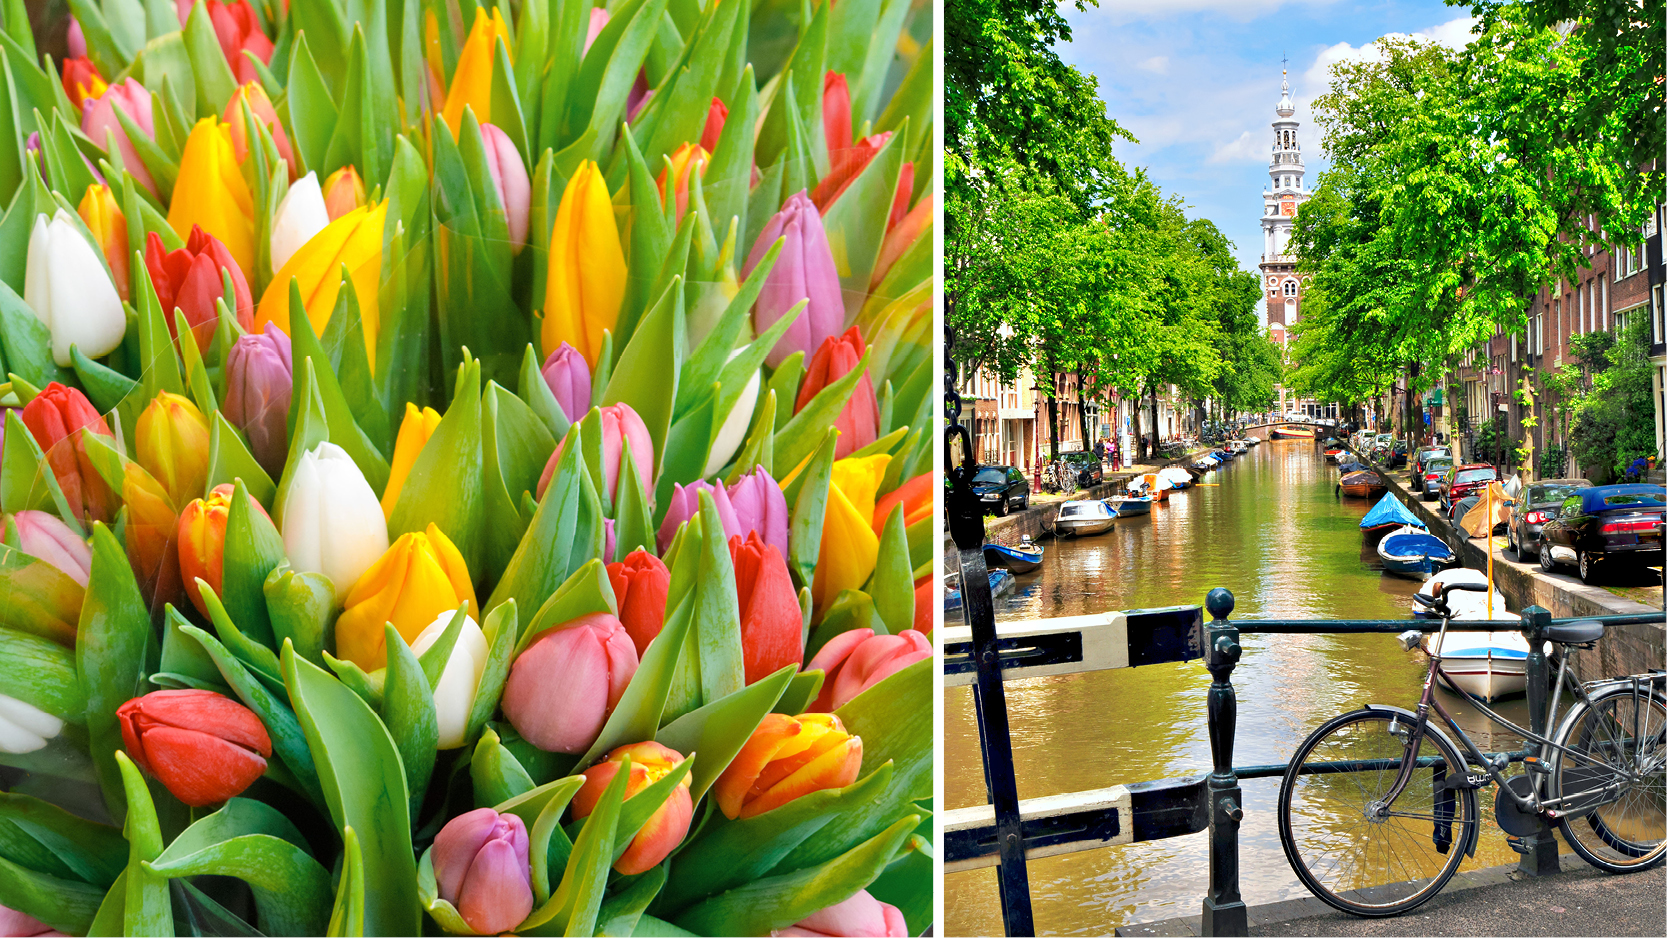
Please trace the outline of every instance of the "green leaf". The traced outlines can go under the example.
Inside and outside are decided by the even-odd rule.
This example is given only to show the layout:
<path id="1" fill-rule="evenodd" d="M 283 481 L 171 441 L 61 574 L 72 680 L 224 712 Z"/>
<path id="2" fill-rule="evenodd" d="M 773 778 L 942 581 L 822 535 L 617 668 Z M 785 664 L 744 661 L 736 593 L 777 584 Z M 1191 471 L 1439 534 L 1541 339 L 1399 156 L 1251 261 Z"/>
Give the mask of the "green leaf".
<path id="1" fill-rule="evenodd" d="M 99 887 L 71 879 L 51 876 L 19 865 L 0 855 L 0 905 L 24 913 L 68 934 L 87 934 L 92 925 L 106 891 Z"/>
<path id="2" fill-rule="evenodd" d="M 326 926 L 331 893 L 329 872 L 308 854 L 305 841 L 292 823 L 275 809 L 261 802 L 233 797 L 224 807 L 191 825 L 154 861 L 144 864 L 145 868 L 170 879 L 198 875 L 232 875 L 250 884 L 263 928 L 273 934 L 321 934 Z"/>
<path id="3" fill-rule="evenodd" d="M 490 650 L 479 680 L 466 728 L 465 741 L 476 737 L 497 708 L 513 658 L 519 637 L 516 602 L 510 600 L 496 607 L 487 615 L 482 628 L 490 643 Z"/>
<path id="4" fill-rule="evenodd" d="M 293 644 L 296 654 L 316 664 L 324 664 L 323 650 L 327 631 L 333 620 L 335 593 L 332 581 L 322 573 L 293 571 L 286 565 L 274 569 L 262 585 L 262 589 L 276 648 L 287 642 Z"/>
<path id="5" fill-rule="evenodd" d="M 211 416 L 209 468 L 206 485 L 210 491 L 219 484 L 241 482 L 249 495 L 266 507 L 273 507 L 277 486 L 249 451 L 240 434 L 219 410 Z"/>
<path id="6" fill-rule="evenodd" d="M 0 281 L 0 343 L 4 348 L 6 368 L 40 388 L 54 381 L 64 381 L 65 375 L 55 364 L 52 354 L 50 330 L 12 288 Z"/>
<path id="7" fill-rule="evenodd" d="M 790 562 L 800 584 L 808 585 L 812 582 L 820 551 L 824 515 L 839 432 L 830 425 L 807 467 L 784 488 L 784 494 L 792 506 L 790 532 Z"/>
<path id="8" fill-rule="evenodd" d="M 907 533 L 903 521 L 903 505 L 899 503 L 888 516 L 880 542 L 876 566 L 866 590 L 874 599 L 875 607 L 889 634 L 896 635 L 914 626 L 914 588 Z"/>
<path id="9" fill-rule="evenodd" d="M 666 880 L 666 870 L 663 864 L 626 881 L 630 884 L 606 897 L 597 915 L 597 936 L 628 936 L 632 934 L 644 912 L 658 895 Z"/>
<path id="10" fill-rule="evenodd" d="M 532 411 L 548 431 L 553 439 L 564 437 L 571 424 L 543 378 L 533 345 L 529 343 L 526 347 L 518 384 L 518 396 Z"/>
<path id="11" fill-rule="evenodd" d="M 502 745 L 499 735 L 491 728 L 486 728 L 476 746 L 469 766 L 477 807 L 488 807 L 512 800 L 533 791 L 535 787 L 534 781 L 513 754 Z"/>
<path id="12" fill-rule="evenodd" d="M 772 711 L 795 716 L 803 713 L 817 697 L 827 675 L 821 670 L 808 670 L 797 674 Z M 808 590 L 801 590 L 801 604 L 808 609 Z"/>
<path id="13" fill-rule="evenodd" d="M 275 694 L 282 693 L 283 683 L 279 670 L 277 658 L 270 648 L 249 639 L 230 618 L 210 586 L 199 580 L 199 589 L 211 621 L 223 644 L 241 662 L 243 666 L 264 682 L 269 690 Z"/>
<path id="14" fill-rule="evenodd" d="M 619 821 L 629 763 L 628 759 L 607 787 L 574 843 L 571 855 L 560 885 L 548 901 L 534 911 L 518 928 L 518 932 L 531 935 L 588 934 L 593 932 L 605 892 L 609 868 L 614 861 L 615 832 Z"/>
<path id="15" fill-rule="evenodd" d="M 309 48 L 309 36 L 304 32 L 297 35 L 291 52 L 285 110 L 292 132 L 293 148 L 300 164 L 296 169 L 299 173 L 318 170 L 322 181 L 327 149 L 338 120 L 338 110 L 330 89 Z M 328 61 L 343 62 L 340 57 Z M 315 6 L 329 5 L 315 2 Z"/>
<path id="16" fill-rule="evenodd" d="M 691 777 L 691 798 L 697 803 L 748 740 L 766 715 L 771 711 L 793 678 L 796 668 L 790 664 L 744 688 L 673 720 L 654 734 L 654 740 L 678 752 L 701 752 L 701 764 Z"/>
<path id="17" fill-rule="evenodd" d="M 683 359 L 684 316 L 681 291 L 674 287 L 657 301 L 637 326 L 614 367 L 600 405 L 627 403 L 641 416 L 655 447 L 651 464 L 657 472 L 666 444 L 677 393 L 677 375 Z"/>
<path id="18" fill-rule="evenodd" d="M 145 864 L 157 858 L 163 848 L 162 835 L 150 791 L 138 769 L 122 751 L 113 754 L 124 786 L 127 809 L 124 833 L 131 847 L 126 872 L 126 896 L 123 926 L 126 935 L 172 935 L 174 925 L 167 883 L 164 878 L 150 871 Z"/>
<path id="19" fill-rule="evenodd" d="M 575 425 L 567 434 L 561 459 L 525 533 L 485 606 L 490 609 L 513 598 L 521 608 L 539 609 L 545 601 L 567 578 L 571 552 L 576 539 L 580 508 L 579 476 L 584 470 L 580 463 L 579 430 Z"/>
<path id="20" fill-rule="evenodd" d="M 397 749 L 410 793 L 412 817 L 420 809 L 433 769 L 437 753 L 438 723 L 431 687 L 420 662 L 390 622 L 384 626 L 388 660 L 382 709 L 383 719 Z"/>
<path id="21" fill-rule="evenodd" d="M 100 886 L 113 882 L 125 869 L 129 849 L 118 828 L 90 821 L 73 814 L 58 806 L 26 794 L 0 792 L 0 818 L 22 830 L 50 850 L 66 871 L 82 881 Z M 7 904 L 1 896 L 0 904 Z"/>
<path id="22" fill-rule="evenodd" d="M 745 686 L 738 603 L 733 568 L 724 529 L 711 493 L 702 490 L 700 540 L 685 544 L 676 561 L 678 568 L 694 570 L 693 622 L 674 687 L 670 712 L 677 716 L 729 695 Z"/>
<path id="23" fill-rule="evenodd" d="M 635 550 L 641 549 L 651 554 L 655 553 L 657 538 L 653 523 L 653 514 L 644 483 L 638 473 L 628 440 L 622 442 L 618 496 L 615 506 L 615 551 L 613 559 L 621 560 Z"/>
<path id="24" fill-rule="evenodd" d="M 413 465 L 389 520 L 390 540 L 410 531 L 422 531 L 432 522 L 453 541 L 480 589 L 484 584 L 484 541 L 481 529 L 484 509 L 482 494 L 483 482 L 480 364 L 472 360 L 460 366 L 453 401 Z"/>
<path id="25" fill-rule="evenodd" d="M 226 685 L 213 659 L 203 647 L 181 629 L 192 625 L 170 602 L 165 606 L 160 671 L 151 677 L 152 683 L 158 683 L 158 678 L 165 673 L 174 681 L 186 680 L 195 684 L 210 685 L 219 688 L 217 692 L 230 696 L 232 692 Z"/>
<path id="26" fill-rule="evenodd" d="M 592 559 L 564 581 L 541 607 L 523 629 L 516 650 L 517 656 L 546 632 L 582 616 L 594 613 L 618 614 L 617 601 L 604 566 L 599 559 Z"/>
<path id="27" fill-rule="evenodd" d="M 601 733 L 579 762 L 578 766 L 587 766 L 618 746 L 655 738 L 694 617 L 692 607 L 685 601 L 668 613 L 665 624 L 646 649 L 638 669 L 605 724 Z M 691 747 L 677 750 L 686 754 L 693 751 Z"/>
<path id="28" fill-rule="evenodd" d="M 219 41 L 205 5 L 197 0 L 184 26 L 182 35 L 191 64 L 196 93 L 196 112 L 199 117 L 219 116 L 237 88 L 237 84 Z"/>
<path id="29" fill-rule="evenodd" d="M 282 538 L 264 511 L 260 510 L 242 482 L 238 479 L 228 513 L 222 552 L 222 594 L 227 614 L 250 639 L 270 648 L 280 647 L 273 631 L 263 588 L 268 576 L 286 560 Z"/>
<path id="30" fill-rule="evenodd" d="M 145 604 L 122 545 L 102 523 L 94 523 L 89 588 L 81 612 L 77 631 L 76 659 L 87 701 L 89 747 L 111 817 L 119 819 L 126 817 L 127 809 L 123 772 L 115 758 L 123 743 L 116 711 L 120 705 L 144 692 L 143 682 L 149 662 L 158 651 Z"/>
<path id="31" fill-rule="evenodd" d="M 378 495 L 385 489 L 390 471 L 388 461 L 354 420 L 353 413 L 322 344 L 314 333 L 308 317 L 298 317 L 307 328 L 292 328 L 291 340 L 294 371 L 299 375 L 309 363 L 310 384 L 322 404 L 329 431 L 329 439 L 348 453 Z M 291 309 L 304 309 L 298 279 L 292 278 L 289 285 Z M 298 418 L 305 401 L 292 400 L 292 434 L 299 422 Z M 342 268 L 343 278 L 347 280 L 345 264 Z M 351 289 L 340 292 L 352 293 Z"/>
<path id="32" fill-rule="evenodd" d="M 51 640 L 8 628 L 0 628 L 0 684 L 8 695 L 75 724 L 84 724 L 86 716 L 86 696 L 80 684 L 74 652 Z"/>
<path id="33" fill-rule="evenodd" d="M 543 468 L 555 448 L 555 440 L 528 405 L 492 381 L 483 396 L 484 508 L 485 578 L 495 583 L 506 567 L 531 520 L 521 515 L 519 507 L 521 494 L 535 491 Z"/>
<path id="34" fill-rule="evenodd" d="M 326 933 L 330 936 L 360 936 L 366 934 L 367 905 L 365 884 L 366 864 L 357 831 L 350 825 L 343 830 L 343 847 L 342 870 L 337 894 Z"/>
<path id="35" fill-rule="evenodd" d="M 369 361 L 356 289 L 341 289 L 337 295 L 337 303 L 319 341 L 333 365 L 352 419 L 379 454 L 386 456 L 391 451 L 392 432 L 387 411 L 381 406 Z"/>

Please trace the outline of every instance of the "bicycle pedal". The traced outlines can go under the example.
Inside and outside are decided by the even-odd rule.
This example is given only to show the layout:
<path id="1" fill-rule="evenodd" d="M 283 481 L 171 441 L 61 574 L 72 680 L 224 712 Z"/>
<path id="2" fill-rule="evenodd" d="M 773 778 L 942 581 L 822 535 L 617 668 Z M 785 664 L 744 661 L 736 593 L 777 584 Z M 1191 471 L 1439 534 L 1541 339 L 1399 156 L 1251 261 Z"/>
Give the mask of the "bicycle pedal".
<path id="1" fill-rule="evenodd" d="M 1506 840 L 1511 849 L 1520 854 L 1526 855 L 1531 851 L 1525 838 L 1507 835 Z"/>
<path id="2" fill-rule="evenodd" d="M 1549 774 L 1551 770 L 1550 766 L 1546 765 L 1538 756 L 1528 756 L 1523 759 L 1523 765 L 1529 772 L 1541 774 Z"/>

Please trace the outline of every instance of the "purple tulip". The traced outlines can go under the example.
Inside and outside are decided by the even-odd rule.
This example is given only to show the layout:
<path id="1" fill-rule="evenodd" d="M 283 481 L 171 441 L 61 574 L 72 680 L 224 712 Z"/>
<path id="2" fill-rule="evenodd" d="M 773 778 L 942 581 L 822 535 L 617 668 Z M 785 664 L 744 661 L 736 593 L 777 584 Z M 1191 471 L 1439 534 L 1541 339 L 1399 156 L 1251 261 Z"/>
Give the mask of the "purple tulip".
<path id="1" fill-rule="evenodd" d="M 680 526 L 700 511 L 699 493 L 703 491 L 711 492 L 723 527 L 725 539 L 739 535 L 743 537 L 748 529 L 743 526 L 722 481 L 714 483 L 698 480 L 688 486 L 675 483 L 668 510 L 657 533 L 659 553 L 664 554 Z"/>
<path id="2" fill-rule="evenodd" d="M 547 632 L 517 657 L 506 680 L 501 704 L 508 721 L 524 739 L 541 749 L 549 752 L 582 753 L 594 743 L 639 665 L 634 642 L 617 617 L 604 613 L 590 613 Z"/>
<path id="3" fill-rule="evenodd" d="M 541 370 L 546 383 L 570 422 L 579 422 L 591 408 L 592 378 L 587 362 L 580 353 L 566 342 L 562 342 L 546 359 Z"/>
<path id="4" fill-rule="evenodd" d="M 83 587 L 87 586 L 90 572 L 91 552 L 88 544 L 55 515 L 39 510 L 25 510 L 14 513 L 10 518 L 11 526 L 15 528 L 22 552 L 51 565 L 75 580 Z"/>
<path id="5" fill-rule="evenodd" d="M 752 249 L 743 268 L 743 278 L 749 275 L 779 237 L 787 239 L 755 303 L 753 314 L 754 330 L 762 334 L 800 301 L 809 298 L 808 306 L 787 330 L 765 360 L 772 369 L 799 350 L 810 356 L 826 338 L 840 334 L 846 316 L 838 273 L 819 212 L 804 191 L 789 198 L 780 211 L 769 220 Z"/>
<path id="6" fill-rule="evenodd" d="M 154 195 L 156 191 L 155 184 L 134 148 L 115 113 L 117 106 L 147 135 L 154 135 L 150 93 L 138 81 L 128 78 L 123 81 L 110 85 L 103 95 L 84 101 L 81 128 L 84 134 L 100 147 L 106 146 L 106 131 L 114 136 L 123 167 L 137 181 Z"/>
<path id="7" fill-rule="evenodd" d="M 778 484 L 763 467 L 759 466 L 739 479 L 728 491 L 728 498 L 733 508 L 743 535 L 749 531 L 757 531 L 766 544 L 776 547 L 784 557 L 789 556 L 789 514 L 784 495 Z"/>
<path id="8" fill-rule="evenodd" d="M 270 321 L 263 332 L 244 335 L 237 340 L 227 357 L 228 387 L 224 408 L 228 419 L 247 435 L 255 459 L 276 479 L 281 474 L 287 458 L 288 440 L 286 423 L 293 386 L 291 339 Z"/>
<path id="9" fill-rule="evenodd" d="M 644 72 L 639 69 L 639 73 L 628 94 L 627 101 L 627 123 L 633 123 L 655 94 L 655 90 L 649 86 Z"/>
<path id="10" fill-rule="evenodd" d="M 512 252 L 518 254 L 524 246 L 527 238 L 531 200 L 530 179 L 520 154 L 506 133 L 492 123 L 482 123 L 480 127 L 490 174 L 500 200 L 505 208 Z"/>
<path id="11" fill-rule="evenodd" d="M 87 58 L 87 49 L 84 34 L 77 19 L 72 16 L 66 34 L 66 41 L 70 57 L 75 58 Z"/>
<path id="12" fill-rule="evenodd" d="M 604 518 L 605 536 L 605 547 L 602 559 L 604 564 L 614 563 L 616 544 L 616 535 L 615 520 Z"/>
<path id="13" fill-rule="evenodd" d="M 487 935 L 504 933 L 520 924 L 532 911 L 534 899 L 530 881 L 529 840 L 524 821 L 512 814 L 499 814 L 491 808 L 480 808 L 455 817 L 442 828 L 433 842 L 432 860 L 439 896 L 456 907 L 466 924 L 477 933 Z"/>

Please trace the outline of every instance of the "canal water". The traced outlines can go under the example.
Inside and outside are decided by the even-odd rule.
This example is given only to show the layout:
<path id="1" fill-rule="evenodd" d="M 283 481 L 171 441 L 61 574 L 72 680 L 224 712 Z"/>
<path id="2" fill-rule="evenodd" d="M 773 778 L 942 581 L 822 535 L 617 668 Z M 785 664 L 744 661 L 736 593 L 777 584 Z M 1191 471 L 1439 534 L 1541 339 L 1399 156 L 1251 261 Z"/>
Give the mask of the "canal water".
<path id="1" fill-rule="evenodd" d="M 1044 541 L 1048 558 L 1039 570 L 1019 577 L 1016 591 L 996 600 L 998 622 L 1202 602 L 1210 588 L 1226 586 L 1237 600 L 1233 618 L 1396 618 L 1410 616 L 1415 582 L 1383 574 L 1374 549 L 1364 548 L 1358 524 L 1370 503 L 1336 494 L 1336 474 L 1312 441 L 1270 441 L 1206 477 L 1206 484 L 1173 494 L 1147 517 L 1123 519 L 1101 537 Z M 1010 681 L 1005 684 L 1021 799 L 1208 772 L 1212 763 L 1206 731 L 1206 693 L 1212 678 L 1195 662 Z M 1329 717 L 1372 702 L 1412 707 L 1418 698 L 1427 658 L 1420 652 L 1404 652 L 1392 634 L 1362 635 L 1244 635 L 1244 654 L 1233 676 L 1238 702 L 1235 764 L 1285 764 L 1303 738 Z M 1208 834 L 1192 835 L 1031 861 L 1028 866 L 1038 934 L 1103 934 L 1118 926 L 1199 913 L 1208 880 Z M 1279 779 L 1247 780 L 1240 853 L 1242 895 L 1252 905 L 1306 896 L 1281 850 L 1274 816 Z M 986 804 L 971 688 L 945 689 L 945 807 Z M 946 935 L 1001 935 L 1003 930 L 993 867 L 945 877 Z M 1516 750 L 1522 739 L 1496 727 L 1454 695 L 1440 690 L 1444 704 L 1485 751 Z M 1491 788 L 1478 804 L 1484 827 L 1476 855 L 1461 870 L 1500 865 L 1517 860 L 1494 823 Z M 1527 710 L 1519 697 L 1495 707 L 1510 719 L 1525 724 Z"/>

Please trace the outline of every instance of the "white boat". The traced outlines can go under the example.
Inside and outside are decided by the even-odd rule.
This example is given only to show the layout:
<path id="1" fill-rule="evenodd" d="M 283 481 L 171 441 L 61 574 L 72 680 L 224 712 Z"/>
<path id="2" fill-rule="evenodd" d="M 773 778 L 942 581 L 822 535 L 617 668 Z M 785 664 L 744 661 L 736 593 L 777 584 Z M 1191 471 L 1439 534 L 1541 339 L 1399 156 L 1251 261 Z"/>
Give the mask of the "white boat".
<path id="1" fill-rule="evenodd" d="M 1055 536 L 1079 535 L 1088 536 L 1101 534 L 1111 529 L 1117 517 L 1117 513 L 1102 501 L 1095 500 L 1075 500 L 1064 502 L 1060 507 L 1053 524 Z"/>
<path id="2" fill-rule="evenodd" d="M 1160 478 L 1168 482 L 1174 489 L 1184 489 L 1192 486 L 1195 481 L 1191 473 L 1179 466 L 1170 466 L 1159 470 L 1157 474 Z"/>
<path id="3" fill-rule="evenodd" d="M 1427 652 L 1442 654 L 1442 668 L 1454 689 L 1488 702 L 1524 692 L 1526 684 L 1525 670 L 1529 644 L 1519 630 L 1481 632 L 1448 632 L 1444 643 L 1437 634 L 1424 634 L 1422 642 Z M 1455 620 L 1484 621 L 1489 619 L 1488 593 L 1453 590 L 1447 600 Z M 1456 583 L 1488 584 L 1484 572 L 1463 568 L 1453 568 L 1432 574 L 1417 591 L 1427 597 L 1434 598 L 1444 585 Z M 1507 611 L 1503 595 L 1496 588 L 1492 593 L 1492 620 L 1519 620 L 1520 616 Z M 1428 617 L 1425 607 L 1415 603 L 1415 616 Z"/>

